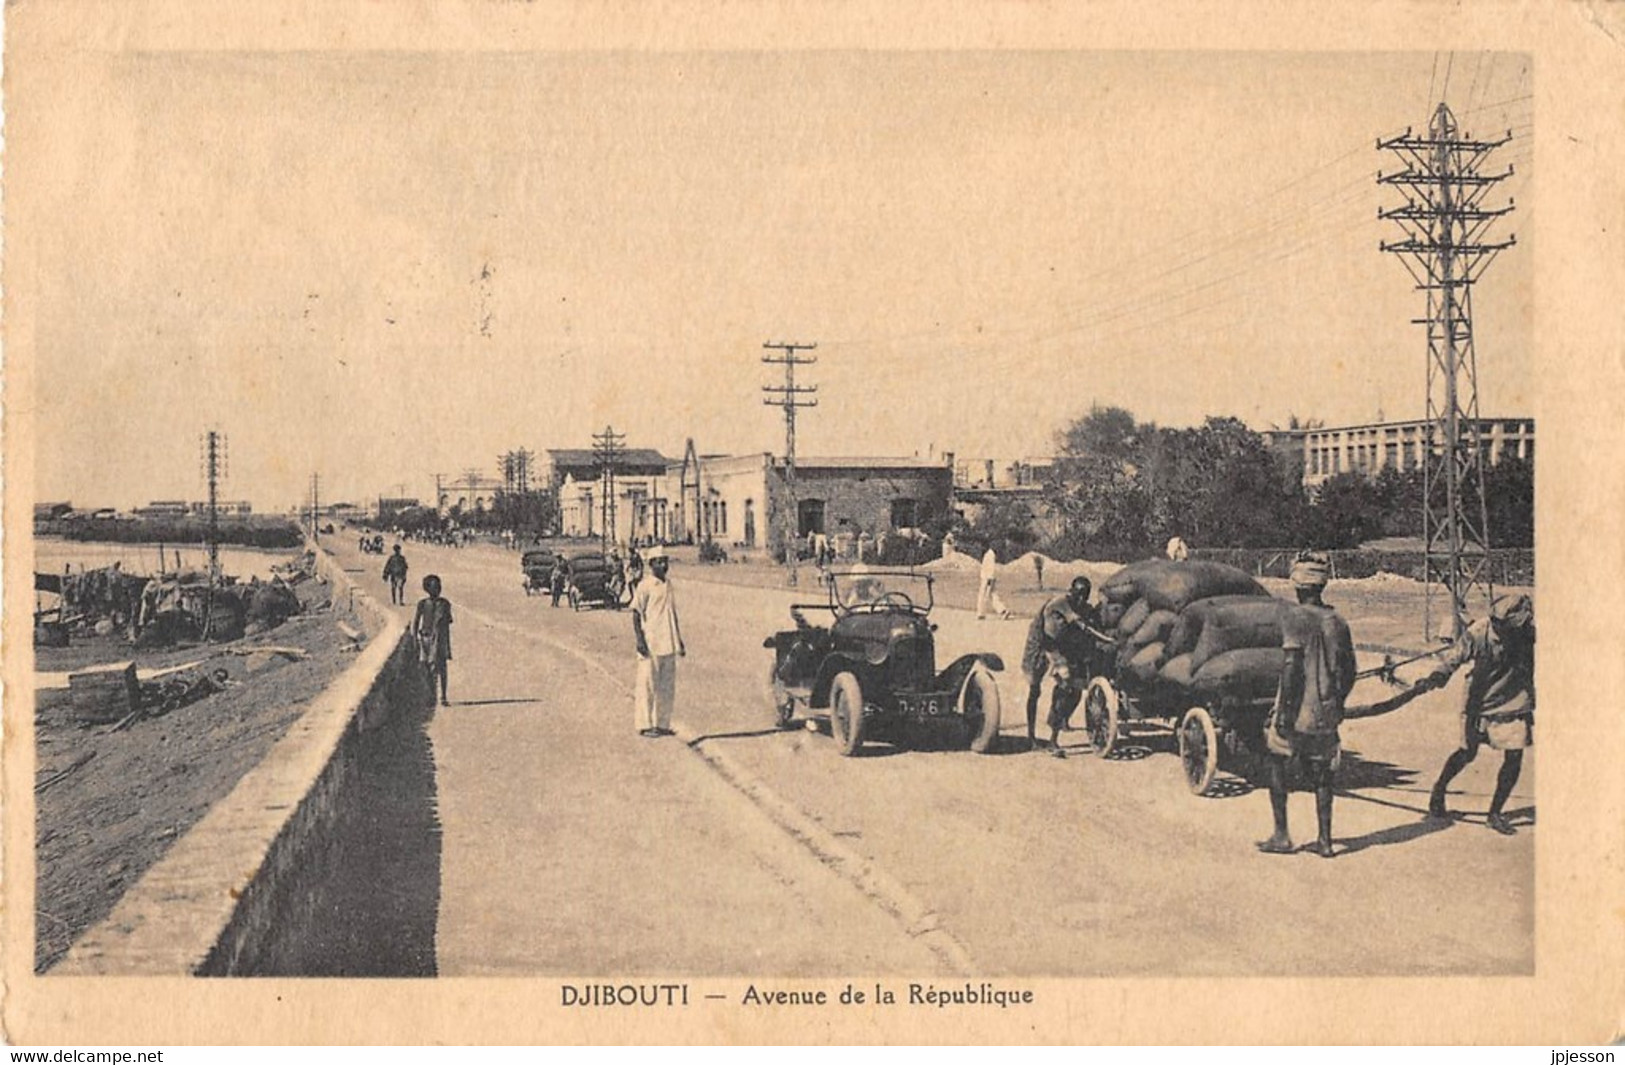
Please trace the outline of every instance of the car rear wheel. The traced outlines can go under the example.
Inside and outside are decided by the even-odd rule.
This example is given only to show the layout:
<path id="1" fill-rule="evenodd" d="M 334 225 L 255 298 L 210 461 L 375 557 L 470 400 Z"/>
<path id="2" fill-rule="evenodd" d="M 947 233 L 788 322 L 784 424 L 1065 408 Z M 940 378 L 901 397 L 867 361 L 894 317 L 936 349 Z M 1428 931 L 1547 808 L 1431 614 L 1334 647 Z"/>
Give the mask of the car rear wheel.
<path id="1" fill-rule="evenodd" d="M 830 712 L 831 732 L 842 755 L 851 756 L 858 752 L 863 742 L 864 724 L 862 688 L 856 676 L 850 672 L 842 672 L 833 679 L 830 691 Z"/>
<path id="2" fill-rule="evenodd" d="M 1000 696 L 995 680 L 985 668 L 977 666 L 967 675 L 960 692 L 959 707 L 969 739 L 969 749 L 976 753 L 987 753 L 992 747 L 999 732 L 1001 712 Z"/>

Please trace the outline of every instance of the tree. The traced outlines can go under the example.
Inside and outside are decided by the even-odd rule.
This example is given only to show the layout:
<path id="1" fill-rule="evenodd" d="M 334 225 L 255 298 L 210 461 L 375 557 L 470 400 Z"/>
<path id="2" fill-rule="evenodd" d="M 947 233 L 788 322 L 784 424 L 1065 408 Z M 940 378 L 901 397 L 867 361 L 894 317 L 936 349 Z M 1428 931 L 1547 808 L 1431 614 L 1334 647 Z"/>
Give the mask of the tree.
<path id="1" fill-rule="evenodd" d="M 1375 481 L 1355 472 L 1344 472 L 1331 477 L 1319 486 L 1314 506 L 1310 508 L 1300 532 L 1300 539 L 1305 546 L 1323 549 L 1340 549 L 1356 547 L 1365 540 L 1380 537 L 1384 531 L 1385 510 L 1381 501 L 1381 493 Z"/>
<path id="2" fill-rule="evenodd" d="M 1048 491 L 1048 502 L 1061 522 L 1061 531 L 1050 548 L 1057 553 L 1080 557 L 1085 554 L 1130 556 L 1144 553 L 1150 541 L 1153 506 L 1146 485 L 1147 441 L 1157 438 L 1156 426 L 1138 424 L 1130 412 L 1122 408 L 1096 405 L 1084 416 L 1067 427 L 1059 436 L 1055 477 Z"/>
<path id="3" fill-rule="evenodd" d="M 1089 413 L 1066 428 L 1059 437 L 1058 466 L 1063 477 L 1074 471 L 1093 468 L 1130 467 L 1140 462 L 1143 427 L 1137 424 L 1132 414 L 1124 408 L 1095 404 Z"/>
<path id="4" fill-rule="evenodd" d="M 1241 547 L 1279 546 L 1290 539 L 1301 518 L 1303 498 L 1300 486 L 1285 477 L 1278 461 L 1264 437 L 1233 417 L 1209 417 L 1198 433 L 1194 474 L 1204 486 L 1199 496 L 1188 505 L 1194 517 L 1193 535 L 1181 533 L 1186 539 L 1214 546 Z"/>
<path id="5" fill-rule="evenodd" d="M 525 492 L 505 492 L 495 497 L 488 520 L 491 528 L 512 530 L 523 536 L 545 535 L 555 529 L 557 513 L 556 497 L 549 491 L 529 491 Z"/>
<path id="6" fill-rule="evenodd" d="M 1484 470 L 1485 490 L 1488 515 L 1488 539 L 1491 547 L 1532 547 L 1534 539 L 1534 507 L 1535 499 L 1533 464 L 1517 458 L 1505 458 Z"/>

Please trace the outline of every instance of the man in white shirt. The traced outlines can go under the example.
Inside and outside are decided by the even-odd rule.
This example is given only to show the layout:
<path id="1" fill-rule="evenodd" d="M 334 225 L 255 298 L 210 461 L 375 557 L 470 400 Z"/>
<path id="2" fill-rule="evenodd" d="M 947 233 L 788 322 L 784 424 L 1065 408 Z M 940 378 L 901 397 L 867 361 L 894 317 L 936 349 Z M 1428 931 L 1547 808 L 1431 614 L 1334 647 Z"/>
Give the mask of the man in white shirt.
<path id="1" fill-rule="evenodd" d="M 669 559 L 663 547 L 655 545 L 644 555 L 648 573 L 634 588 L 631 604 L 637 659 L 635 690 L 635 712 L 641 735 L 650 738 L 673 735 L 671 723 L 675 699 L 676 659 L 687 654 L 681 634 L 676 603 L 668 577 Z"/>
<path id="2" fill-rule="evenodd" d="M 996 590 L 998 560 L 995 550 L 989 545 L 982 558 L 980 572 L 980 588 L 977 605 L 977 620 L 985 619 L 990 604 L 995 612 L 1003 619 L 1008 619 L 1011 615 Z"/>

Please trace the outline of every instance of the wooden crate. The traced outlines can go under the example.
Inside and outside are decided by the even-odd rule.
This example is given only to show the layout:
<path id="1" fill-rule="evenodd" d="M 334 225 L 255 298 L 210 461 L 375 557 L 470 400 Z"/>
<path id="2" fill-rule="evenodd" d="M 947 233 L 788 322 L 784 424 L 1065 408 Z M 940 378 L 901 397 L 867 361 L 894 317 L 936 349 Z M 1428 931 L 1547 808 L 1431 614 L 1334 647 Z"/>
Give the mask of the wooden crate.
<path id="1" fill-rule="evenodd" d="M 121 669 L 92 671 L 70 674 L 67 703 L 69 715 L 84 724 L 103 724 L 121 720 L 139 705 L 140 695 L 135 664 L 131 662 Z"/>

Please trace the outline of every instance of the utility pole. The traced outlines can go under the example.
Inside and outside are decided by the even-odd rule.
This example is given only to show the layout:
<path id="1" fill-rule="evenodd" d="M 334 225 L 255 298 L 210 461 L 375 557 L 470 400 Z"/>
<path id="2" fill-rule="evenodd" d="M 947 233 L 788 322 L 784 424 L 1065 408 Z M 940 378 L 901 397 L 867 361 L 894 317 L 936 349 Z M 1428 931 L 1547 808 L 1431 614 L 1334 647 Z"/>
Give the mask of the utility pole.
<path id="1" fill-rule="evenodd" d="M 200 441 L 200 463 L 207 490 L 207 546 L 211 587 L 220 580 L 218 507 L 219 503 L 219 486 L 226 473 L 226 439 L 223 433 L 211 429 L 202 434 Z"/>
<path id="2" fill-rule="evenodd" d="M 764 405 L 780 407 L 784 413 L 786 426 L 785 473 L 787 503 L 784 522 L 784 546 L 790 586 L 798 584 L 799 510 L 796 481 L 796 413 L 798 409 L 816 407 L 817 401 L 811 398 L 818 386 L 796 385 L 795 367 L 817 363 L 816 357 L 799 353 L 815 350 L 818 344 L 782 343 L 769 342 L 763 344 L 764 349 L 780 351 L 780 355 L 763 355 L 761 361 L 765 364 L 784 367 L 784 384 L 763 386 Z"/>
<path id="3" fill-rule="evenodd" d="M 222 578 L 219 557 L 219 526 L 218 522 L 219 484 L 225 473 L 226 454 L 224 434 L 212 429 L 203 434 L 200 441 L 202 471 L 207 488 L 207 525 L 208 587 L 202 636 L 207 639 L 212 635 L 216 589 L 222 584 Z"/>
<path id="4" fill-rule="evenodd" d="M 601 485 L 601 550 L 608 557 L 614 540 L 616 518 L 615 483 L 616 468 L 624 453 L 625 436 L 616 432 L 607 424 L 603 433 L 594 434 L 594 453 L 600 469 Z"/>
<path id="5" fill-rule="evenodd" d="M 518 494 L 525 495 L 530 491 L 530 469 L 534 454 L 531 450 L 521 448 L 514 452 L 515 466 L 515 476 Z"/>
<path id="6" fill-rule="evenodd" d="M 1475 140 L 1461 132 L 1447 104 L 1438 104 L 1425 135 L 1405 134 L 1376 143 L 1399 158 L 1404 170 L 1391 174 L 1378 173 L 1378 183 L 1403 190 L 1404 205 L 1378 211 L 1380 218 L 1397 223 L 1405 239 L 1379 244 L 1382 251 L 1396 254 L 1427 299 L 1427 317 L 1411 320 L 1427 329 L 1427 423 L 1421 459 L 1424 481 L 1423 526 L 1425 561 L 1424 637 L 1434 637 L 1431 601 L 1435 577 L 1451 596 L 1451 638 L 1467 626 L 1469 599 L 1481 592 L 1486 606 L 1493 598 L 1488 531 L 1472 320 L 1471 288 L 1500 251 L 1515 244 L 1515 235 L 1497 244 L 1483 240 L 1492 222 L 1513 210 L 1513 202 L 1494 210 L 1481 206 L 1489 189 L 1514 173 L 1511 164 L 1499 175 L 1479 172 L 1491 152 L 1511 140 L 1511 132 L 1496 141 Z"/>
<path id="7" fill-rule="evenodd" d="M 313 542 L 319 542 L 319 473 L 312 472 L 311 477 L 311 534 Z"/>

